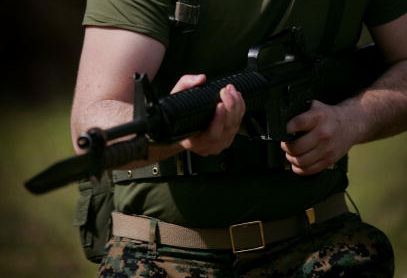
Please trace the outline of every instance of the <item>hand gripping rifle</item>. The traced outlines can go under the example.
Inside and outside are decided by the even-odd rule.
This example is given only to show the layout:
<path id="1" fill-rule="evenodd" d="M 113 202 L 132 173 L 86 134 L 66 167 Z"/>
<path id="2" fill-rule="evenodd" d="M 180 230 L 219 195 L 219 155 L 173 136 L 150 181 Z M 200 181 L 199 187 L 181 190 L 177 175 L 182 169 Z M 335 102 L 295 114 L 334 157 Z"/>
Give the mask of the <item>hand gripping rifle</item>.
<path id="1" fill-rule="evenodd" d="M 147 158 L 149 141 L 162 142 L 174 141 L 207 127 L 213 117 L 217 104 L 220 100 L 219 91 L 228 84 L 233 84 L 241 93 L 246 105 L 246 113 L 245 117 L 248 129 L 252 135 L 264 140 L 288 141 L 294 139 L 296 135 L 286 134 L 286 124 L 293 117 L 309 109 L 312 99 L 318 99 L 326 103 L 334 104 L 348 97 L 373 82 L 381 74 L 382 66 L 378 64 L 377 50 L 372 46 L 356 51 L 351 51 L 326 57 L 309 57 L 303 54 L 303 40 L 300 29 L 292 27 L 249 50 L 247 67 L 242 71 L 188 90 L 158 99 L 151 89 L 146 75 L 135 74 L 135 94 L 134 121 L 107 129 L 93 128 L 78 138 L 77 145 L 87 151 L 83 154 L 58 162 L 26 182 L 25 186 L 30 192 L 38 194 L 46 192 L 72 182 L 94 176 L 99 177 L 104 170 L 121 166 L 131 161 Z M 108 142 L 129 135 L 137 135 L 132 139 L 112 144 Z"/>

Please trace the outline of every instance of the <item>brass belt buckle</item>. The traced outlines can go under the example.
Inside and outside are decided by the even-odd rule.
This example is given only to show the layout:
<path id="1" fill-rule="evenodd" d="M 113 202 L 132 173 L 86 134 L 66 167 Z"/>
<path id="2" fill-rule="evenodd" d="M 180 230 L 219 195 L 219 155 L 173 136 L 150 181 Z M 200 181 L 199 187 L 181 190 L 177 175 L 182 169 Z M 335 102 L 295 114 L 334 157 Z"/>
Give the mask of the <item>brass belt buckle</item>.
<path id="1" fill-rule="evenodd" d="M 266 248 L 263 225 L 261 221 L 254 221 L 238 224 L 232 225 L 229 227 L 229 231 L 232 248 L 233 253 L 236 254 L 254 251 L 260 250 Z M 242 247 L 238 246 L 239 241 L 245 240 L 245 235 L 250 236 L 253 229 L 258 229 L 257 236 L 258 234 L 259 244 L 256 246 L 252 246 L 248 247 L 246 246 Z"/>
<path id="2" fill-rule="evenodd" d="M 309 225 L 315 224 L 316 223 L 316 219 L 315 210 L 312 206 L 312 208 L 310 208 L 306 210 L 305 211 L 306 217 Z"/>

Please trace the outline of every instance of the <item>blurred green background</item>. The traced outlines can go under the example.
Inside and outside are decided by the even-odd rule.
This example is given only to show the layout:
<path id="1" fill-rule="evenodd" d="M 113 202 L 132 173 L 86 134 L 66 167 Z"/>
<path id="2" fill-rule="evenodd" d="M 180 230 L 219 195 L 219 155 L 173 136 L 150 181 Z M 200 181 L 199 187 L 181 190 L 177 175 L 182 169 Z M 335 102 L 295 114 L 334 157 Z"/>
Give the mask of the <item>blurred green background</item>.
<path id="1" fill-rule="evenodd" d="M 1 5 L 6 9 L 17 13 L 7 13 L 0 20 L 0 24 L 6 27 L 0 41 L 0 55 L 2 63 L 0 70 L 0 126 L 2 130 L 0 138 L 0 154 L 3 159 L 0 163 L 0 218 L 2 222 L 0 233 L 0 277 L 95 277 L 97 266 L 87 261 L 82 253 L 76 228 L 72 226 L 74 211 L 78 194 L 76 186 L 72 185 L 43 196 L 35 196 L 28 193 L 23 187 L 23 182 L 41 170 L 58 160 L 73 154 L 69 131 L 69 115 L 83 31 L 80 24 L 84 7 L 84 1 L 73 0 L 65 2 L 46 0 L 39 3 L 34 1 L 16 2 L 7 2 Z M 406 181 L 407 159 L 407 133 L 398 136 L 353 148 L 350 155 L 350 192 L 358 206 L 364 219 L 383 230 L 390 238 L 396 253 L 396 277 L 407 277 L 407 242 L 407 185 Z"/>

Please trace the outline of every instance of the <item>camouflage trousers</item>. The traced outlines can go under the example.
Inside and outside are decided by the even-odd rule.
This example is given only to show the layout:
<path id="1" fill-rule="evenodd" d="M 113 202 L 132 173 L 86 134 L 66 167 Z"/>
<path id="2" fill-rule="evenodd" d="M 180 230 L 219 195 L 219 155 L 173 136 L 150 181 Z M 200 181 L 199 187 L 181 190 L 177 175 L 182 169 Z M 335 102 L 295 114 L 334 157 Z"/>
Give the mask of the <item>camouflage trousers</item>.
<path id="1" fill-rule="evenodd" d="M 147 243 L 123 238 L 115 237 L 107 244 L 108 254 L 103 260 L 99 269 L 99 277 L 393 277 L 394 267 L 394 259 L 392 247 L 386 236 L 378 229 L 361 221 L 357 215 L 345 214 L 321 224 L 313 225 L 308 232 L 298 237 L 273 244 L 262 250 L 236 256 L 226 251 L 193 250 L 163 246 L 159 246 L 155 248 Z"/>

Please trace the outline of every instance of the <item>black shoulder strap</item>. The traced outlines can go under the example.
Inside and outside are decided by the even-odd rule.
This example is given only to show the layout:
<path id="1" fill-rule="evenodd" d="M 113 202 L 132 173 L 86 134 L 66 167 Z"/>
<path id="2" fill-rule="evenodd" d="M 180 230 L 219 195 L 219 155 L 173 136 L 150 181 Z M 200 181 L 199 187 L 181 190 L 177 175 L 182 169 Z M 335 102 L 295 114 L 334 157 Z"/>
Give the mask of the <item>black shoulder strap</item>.
<path id="1" fill-rule="evenodd" d="M 323 35 L 321 41 L 317 50 L 317 53 L 323 55 L 328 53 L 333 46 L 336 38 L 338 34 L 343 17 L 345 8 L 345 2 L 347 1 L 341 0 L 329 0 L 329 7 Z"/>
<path id="2" fill-rule="evenodd" d="M 336 39 L 340 30 L 343 19 L 345 12 L 346 4 L 346 0 L 326 0 L 328 7 L 327 16 L 323 26 L 322 35 L 321 39 L 318 45 L 313 54 L 320 55 L 325 55 L 329 53 L 334 45 Z M 301 8 L 301 4 L 304 4 L 304 0 L 292 0 L 291 4 L 289 7 L 289 12 L 283 18 L 280 28 L 276 28 L 279 30 L 286 28 L 293 25 L 297 25 L 296 20 L 297 16 L 302 13 Z M 296 27 L 302 27 L 301 25 Z"/>

